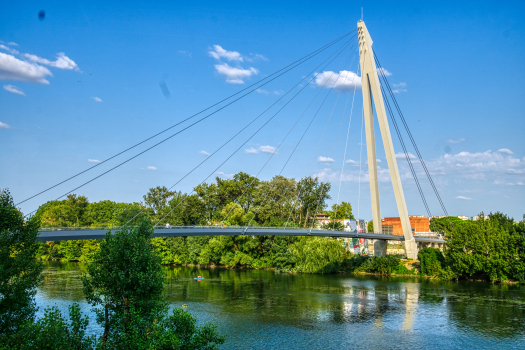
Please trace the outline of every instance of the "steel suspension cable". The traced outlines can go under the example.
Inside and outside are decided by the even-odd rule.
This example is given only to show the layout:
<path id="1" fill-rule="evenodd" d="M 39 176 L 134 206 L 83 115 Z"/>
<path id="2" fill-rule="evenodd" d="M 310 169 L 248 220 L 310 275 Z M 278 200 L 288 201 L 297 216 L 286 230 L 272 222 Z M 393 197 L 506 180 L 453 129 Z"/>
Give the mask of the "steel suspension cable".
<path id="1" fill-rule="evenodd" d="M 249 138 L 240 146 L 223 162 L 200 183 L 201 185 L 210 177 L 224 164 L 254 136 L 265 126 L 279 113 L 297 96 L 316 78 L 319 73 L 318 73 L 305 85 L 282 107 L 262 126 Z M 332 56 L 336 53 L 338 54 L 332 58 L 323 69 L 325 68 L 349 46 L 352 39 L 350 39 L 344 47 L 339 49 L 333 54 L 330 56 L 312 71 L 310 74 L 313 72 L 328 60 Z M 156 223 L 156 225 L 166 218 L 166 217 L 182 203 L 182 200 L 173 208 L 162 218 Z M 287 94 L 290 92 L 304 80 L 308 75 L 307 75 L 297 84 L 288 91 Z M 269 161 L 273 156 L 274 152 L 267 161 L 263 167 L 264 168 Z M 248 188 L 241 194 L 241 198 L 242 197 Z M 192 193 L 196 190 L 194 190 L 190 193 Z M 262 169 L 258 172 L 262 171 Z"/>
<path id="2" fill-rule="evenodd" d="M 358 210 L 357 221 L 360 225 L 360 193 L 361 195 L 360 186 L 361 180 L 362 162 L 362 158 L 363 138 L 364 116 L 364 105 L 363 103 L 362 110 L 362 116 L 361 120 L 362 122 L 360 136 L 360 158 L 359 167 L 358 188 Z"/>
<path id="3" fill-rule="evenodd" d="M 206 119 L 239 100 L 255 91 L 261 87 L 269 83 L 299 65 L 305 62 L 305 61 L 301 62 L 284 72 L 278 75 L 261 85 L 251 90 L 245 94 L 241 96 L 202 118 L 166 138 L 135 155 L 122 162 L 97 176 L 66 193 L 56 198 L 55 201 L 90 183 L 108 173 L 143 154 L 168 140 L 188 129 Z M 28 216 L 37 211 L 35 210 L 25 216 Z"/>
<path id="4" fill-rule="evenodd" d="M 294 154 L 298 147 L 301 142 L 318 114 L 334 87 L 340 77 L 340 75 L 338 75 L 338 76 L 334 83 L 328 92 L 320 106 L 317 111 L 308 125 L 306 129 L 297 143 L 294 149 L 288 158 L 286 162 L 281 170 L 277 176 L 281 175 L 291 158 Z M 273 188 L 275 184 L 272 184 L 271 188 L 268 190 L 266 195 L 263 200 L 263 201 L 259 207 L 256 212 L 252 217 L 245 229 L 246 230 L 256 216 L 258 212 L 264 203 L 268 195 Z M 331 80 L 330 79 L 333 74 L 333 71 L 330 77 L 327 81 Z M 347 60 L 346 65 L 348 62 Z"/>
<path id="5" fill-rule="evenodd" d="M 339 99 L 340 95 L 339 93 L 333 107 L 322 134 L 315 151 L 310 162 L 308 169 L 305 176 L 309 176 L 310 170 L 321 143 L 323 139 L 328 126 L 332 118 L 334 111 Z M 286 228 L 289 221 L 291 217 L 293 211 L 295 211 L 296 205 L 299 200 L 299 197 L 293 201 L 292 208 L 289 215 L 284 227 Z M 341 117 L 341 119 L 336 140 L 334 147 L 337 140 L 344 116 L 350 95 L 349 95 L 346 102 L 345 108 Z M 345 79 L 343 81 L 343 85 L 345 84 L 347 79 L 348 75 L 345 75 Z M 351 61 L 349 68 L 353 65 L 354 56 Z"/>
<path id="6" fill-rule="evenodd" d="M 420 153 L 416 143 L 408 126 L 395 97 L 388 81 L 385 77 L 386 85 L 398 112 L 409 137 L 419 159 L 427 176 L 437 198 L 446 216 L 448 216 L 448 213 L 436 187 L 430 173 L 427 168 L 423 158 Z M 381 67 L 380 63 L 377 56 L 374 51 L 374 57 L 376 61 L 378 66 Z"/>
<path id="7" fill-rule="evenodd" d="M 344 169 L 344 166 L 346 161 L 346 157 L 348 142 L 350 129 L 351 125 L 353 110 L 355 98 L 356 89 L 357 85 L 355 85 L 354 90 L 354 94 L 353 94 L 351 110 L 349 120 L 349 124 L 348 126 L 346 139 L 345 148 L 342 165 L 342 167 L 338 192 L 337 200 L 335 210 L 335 219 L 337 219 L 337 207 L 338 207 L 341 188 Z M 346 106 L 345 109 L 346 111 Z"/>
<path id="8" fill-rule="evenodd" d="M 58 183 L 14 205 L 17 206 L 50 190 L 97 167 L 122 154 L 154 138 L 183 123 L 226 101 L 233 97 L 273 76 L 300 61 L 306 61 L 323 51 L 335 44 L 357 30 L 356 29 L 349 32 L 327 44 L 295 61 L 279 70 L 260 80 L 235 93 L 206 108 L 195 114 L 161 131 L 110 157 Z M 302 62 L 298 64 L 304 63 Z"/>
<path id="9" fill-rule="evenodd" d="M 404 152 L 405 158 L 406 158 L 413 177 L 414 177 L 415 182 L 427 212 L 430 217 L 431 215 L 430 210 L 418 179 L 407 149 L 398 126 L 397 122 L 393 113 L 388 99 L 386 95 L 383 87 L 380 80 L 380 87 L 383 98 L 391 119 L 394 126 Z M 383 74 L 382 70 L 380 74 Z"/>
<path id="10" fill-rule="evenodd" d="M 317 214 L 318 209 L 319 207 L 320 201 L 323 195 L 323 188 L 321 188 L 321 190 L 319 198 L 317 202 L 316 210 L 312 219 L 312 223 L 310 228 L 310 232 L 313 228 L 313 226 L 315 221 L 315 217 Z M 333 154 L 335 150 L 335 146 L 336 144 L 334 142 L 334 148 L 333 148 L 331 157 L 333 160 Z M 354 100 L 353 99 L 352 106 L 352 112 L 353 110 L 353 104 Z M 354 75 L 352 82 L 354 81 L 355 77 Z M 355 96 L 355 88 L 354 90 L 354 98 Z M 350 121 L 351 119 L 351 114 L 350 116 Z M 339 135 L 339 130 L 338 133 Z M 337 139 L 336 140 L 337 142 Z"/>
<path id="11" fill-rule="evenodd" d="M 254 177 L 257 177 L 262 171 L 269 161 L 285 140 L 299 121 L 310 107 L 322 90 L 321 88 L 318 93 L 315 96 L 296 122 L 296 123 L 281 142 L 277 148 L 272 154 L 271 156 L 268 160 L 260 170 L 258 174 Z M 325 101 L 328 96 L 329 92 L 323 101 L 321 105 L 317 111 L 309 125 L 312 123 Z M 244 191 L 239 198 L 239 199 L 243 197 L 247 190 L 251 187 L 255 180 L 244 190 Z M 221 222 L 221 223 L 224 222 L 229 215 L 233 209 L 233 206 L 230 210 Z M 323 87 L 324 87 L 331 78 L 334 72 L 332 71 L 329 78 L 324 82 Z M 269 192 L 273 187 L 273 185 L 268 191 L 266 197 L 265 195 L 265 199 Z M 252 217 L 252 220 L 247 224 L 249 225 L 257 213 Z M 345 58 L 343 58 L 339 64 L 338 68 L 344 59 Z M 299 143 L 298 143 L 292 154 L 293 156 L 293 153 L 297 147 Z M 286 167 L 286 165 L 290 159 L 291 155 L 285 165 Z M 257 211 L 258 212 L 261 206 L 260 205 Z M 284 169 L 284 166 L 281 172 L 281 174 Z M 311 81 L 313 81 L 314 77 Z M 336 81 L 337 83 L 337 78 Z M 334 84 L 335 86 L 335 81 Z M 332 90 L 331 88 L 330 91 Z M 304 138 L 304 133 L 303 136 Z"/>
<path id="12" fill-rule="evenodd" d="M 331 157 L 333 157 L 334 152 L 335 148 L 342 124 L 348 103 L 350 95 L 349 94 L 342 114 L 341 117 L 338 130 L 337 135 L 334 142 L 334 148 L 333 146 Z M 310 165 L 306 174 L 306 176 L 308 176 L 310 172 L 310 168 L 317 153 L 317 151 L 321 142 L 323 138 L 324 137 L 321 137 L 316 150 L 314 154 L 310 163 Z M 293 203 L 293 208 L 288 217 L 285 227 L 286 228 L 291 216 L 293 210 L 294 212 L 295 210 L 295 206 L 299 200 L 299 198 Z M 334 106 L 333 110 L 332 108 L 332 114 L 334 110 L 337 103 L 339 99 L 340 95 L 339 94 Z M 343 85 L 345 84 L 348 77 L 347 73 L 343 81 Z M 351 85 L 354 83 L 355 77 L 357 75 L 354 75 L 352 80 Z M 352 61 L 349 67 L 351 68 L 353 64 L 353 58 Z M 312 190 L 311 188 L 307 195 L 310 195 Z M 330 119 L 331 117 L 333 115 L 330 115 Z M 307 218 L 305 218 L 306 222 Z M 324 136 L 324 131 L 323 134 Z"/>

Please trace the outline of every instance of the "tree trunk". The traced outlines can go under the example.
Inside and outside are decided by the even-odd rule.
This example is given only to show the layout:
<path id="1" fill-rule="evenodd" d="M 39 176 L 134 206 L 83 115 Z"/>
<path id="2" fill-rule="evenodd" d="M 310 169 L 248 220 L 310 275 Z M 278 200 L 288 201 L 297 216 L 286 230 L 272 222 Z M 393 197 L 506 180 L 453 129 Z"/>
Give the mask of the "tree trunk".
<path id="1" fill-rule="evenodd" d="M 306 226 L 308 219 L 309 209 L 308 207 L 306 213 L 305 217 L 305 221 L 303 227 L 307 227 Z"/>
<path id="2" fill-rule="evenodd" d="M 124 325 L 126 330 L 128 330 L 129 326 L 129 308 L 130 310 L 129 303 L 129 299 L 127 295 L 124 295 L 123 298 L 123 303 L 124 321 Z"/>
<path id="3" fill-rule="evenodd" d="M 109 318 L 108 312 L 109 313 L 108 309 L 108 305 L 106 303 L 105 308 L 105 324 L 103 336 L 102 341 L 102 348 L 105 349 L 106 347 L 107 340 L 109 331 L 110 329 L 108 317 Z"/>

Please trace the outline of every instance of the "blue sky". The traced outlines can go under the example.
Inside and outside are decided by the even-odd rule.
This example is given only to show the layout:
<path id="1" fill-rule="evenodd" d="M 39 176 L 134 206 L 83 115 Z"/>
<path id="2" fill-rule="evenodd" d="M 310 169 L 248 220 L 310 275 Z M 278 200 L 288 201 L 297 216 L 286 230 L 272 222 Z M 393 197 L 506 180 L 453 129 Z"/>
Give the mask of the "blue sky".
<path id="1" fill-rule="evenodd" d="M 521 2 L 357 2 L 216 2 L 158 2 L 154 4 L 130 1 L 120 5 L 100 1 L 1 3 L 0 10 L 0 186 L 10 188 L 16 203 L 154 134 L 265 77 L 356 27 L 364 6 L 364 19 L 374 42 L 374 48 L 396 91 L 397 99 L 450 215 L 469 215 L 499 210 L 521 220 L 525 210 L 525 83 L 525 4 Z M 317 93 L 322 90 L 259 177 L 266 180 L 279 173 L 338 75 L 338 81 L 282 174 L 297 179 L 313 174 L 332 182 L 332 198 L 351 202 L 361 218 L 371 218 L 365 146 L 360 150 L 362 98 L 359 86 L 348 82 L 357 70 L 358 59 L 345 50 L 277 116 L 209 179 L 218 176 L 226 177 L 241 170 L 255 175 Z M 75 192 L 95 201 L 104 199 L 138 202 L 151 186 L 163 185 L 169 187 L 301 80 L 315 78 L 309 73 L 335 50 L 335 46 L 197 125 Z M 278 104 L 175 188 L 189 192 L 286 102 Z M 20 206 L 27 213 L 46 201 L 55 198 L 153 144 L 154 140 Z M 398 216 L 379 131 L 376 124 L 382 216 Z M 410 215 L 426 214 L 405 160 L 398 159 Z M 443 215 L 419 164 L 415 166 L 433 215 Z M 402 152 L 397 136 L 393 135 L 395 151 Z M 40 10 L 46 11 L 43 20 L 37 16 Z M 283 101 L 299 91 L 297 86 Z M 344 158 L 348 129 L 348 144 Z"/>

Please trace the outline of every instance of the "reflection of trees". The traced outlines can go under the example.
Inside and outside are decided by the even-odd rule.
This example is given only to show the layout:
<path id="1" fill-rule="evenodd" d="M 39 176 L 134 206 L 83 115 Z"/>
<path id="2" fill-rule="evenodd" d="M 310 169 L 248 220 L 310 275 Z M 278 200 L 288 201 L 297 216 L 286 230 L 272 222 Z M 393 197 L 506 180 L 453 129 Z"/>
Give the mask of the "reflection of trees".
<path id="1" fill-rule="evenodd" d="M 465 283 L 457 284 L 447 292 L 446 302 L 450 321 L 457 327 L 466 331 L 480 333 L 485 336 L 501 338 L 512 338 L 519 334 L 523 334 L 525 330 L 525 291 L 523 286 L 505 285 L 491 285 L 487 283 L 476 283 Z"/>
<path id="2" fill-rule="evenodd" d="M 166 267 L 167 280 L 166 293 L 169 302 L 176 304 L 184 303 L 188 299 L 195 302 L 206 302 L 219 305 L 223 312 L 244 313 L 257 317 L 260 322 L 271 318 L 272 322 L 279 322 L 290 324 L 313 321 L 326 320 L 336 323 L 353 323 L 372 322 L 390 312 L 402 312 L 398 303 L 392 303 L 389 298 L 401 299 L 401 289 L 388 287 L 381 281 L 374 282 L 372 286 L 348 284 L 348 279 L 333 275 L 279 274 L 270 271 L 259 270 L 201 269 L 194 267 Z M 205 277 L 204 281 L 196 282 L 193 278 L 198 275 Z M 371 281 L 369 275 L 363 279 L 368 285 Z"/>
<path id="3" fill-rule="evenodd" d="M 47 299 L 57 299 L 77 302 L 85 299 L 82 291 L 81 275 L 86 271 L 86 265 L 81 263 L 49 261 L 44 262 L 43 282 L 39 289 L 40 294 Z"/>

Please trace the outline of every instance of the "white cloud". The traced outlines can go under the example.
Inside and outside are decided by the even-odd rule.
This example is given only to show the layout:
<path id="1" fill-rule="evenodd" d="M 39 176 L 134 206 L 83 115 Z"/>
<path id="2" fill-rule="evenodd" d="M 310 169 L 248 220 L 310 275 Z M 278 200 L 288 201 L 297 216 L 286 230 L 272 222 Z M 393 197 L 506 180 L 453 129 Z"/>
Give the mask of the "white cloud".
<path id="1" fill-rule="evenodd" d="M 453 189 L 457 185 L 463 191 L 474 185 L 477 190 L 494 190 L 494 186 L 510 186 L 511 183 L 522 187 L 519 183 L 525 183 L 525 161 L 512 155 L 489 151 L 476 153 L 464 152 L 449 154 L 425 161 L 426 165 L 436 185 L 440 187 Z M 359 167 L 352 166 L 344 170 L 342 181 L 360 182 L 369 182 L 367 167 L 361 170 L 361 180 L 359 176 Z M 414 185 L 413 179 L 407 162 L 397 161 L 403 184 Z M 338 182 L 342 172 L 325 169 L 315 175 L 324 181 L 333 181 Z M 388 168 L 378 167 L 378 182 L 391 182 Z M 414 162 L 414 168 L 420 180 L 427 177 L 419 162 Z M 356 161 L 348 160 L 347 164 L 358 165 Z M 400 153 L 401 159 L 405 158 L 404 153 Z"/>
<path id="2" fill-rule="evenodd" d="M 233 51 L 228 51 L 224 49 L 219 45 L 213 45 L 213 50 L 209 51 L 209 55 L 214 58 L 218 60 L 222 59 L 220 58 L 224 58 L 230 61 L 243 61 L 243 57 L 242 56 L 239 52 Z"/>
<path id="3" fill-rule="evenodd" d="M 235 175 L 233 174 L 227 174 L 221 171 L 222 172 L 216 172 L 217 175 L 229 178 L 231 178 Z"/>
<path id="4" fill-rule="evenodd" d="M 259 152 L 258 150 L 252 147 L 248 149 L 245 149 L 245 153 L 250 154 L 255 154 Z"/>
<path id="5" fill-rule="evenodd" d="M 57 54 L 57 59 L 53 62 L 35 55 L 25 53 L 24 56 L 33 62 L 51 66 L 56 68 L 63 69 L 79 71 L 79 69 L 76 63 L 68 57 L 62 52 Z"/>
<path id="6" fill-rule="evenodd" d="M 18 87 L 11 85 L 4 85 L 3 88 L 7 91 L 17 94 L 19 94 L 25 96 L 25 93 L 21 91 Z"/>
<path id="7" fill-rule="evenodd" d="M 0 129 L 9 129 L 10 127 L 8 124 L 1 122 L 0 123 Z"/>
<path id="8" fill-rule="evenodd" d="M 190 58 L 192 57 L 192 53 L 187 51 L 181 51 L 183 50 L 177 52 L 183 55 L 188 56 Z"/>
<path id="9" fill-rule="evenodd" d="M 333 159 L 329 157 L 319 156 L 318 158 L 318 162 L 320 163 L 324 163 L 328 164 L 334 162 L 334 159 Z"/>
<path id="10" fill-rule="evenodd" d="M 9 80 L 22 81 L 41 84 L 49 84 L 49 81 L 44 78 L 47 76 L 52 76 L 51 72 L 46 68 L 30 62 L 20 60 L 11 55 L 5 54 L 0 52 L 0 80 Z"/>
<path id="11" fill-rule="evenodd" d="M 7 45 L 14 46 L 20 46 L 18 44 L 13 42 L 10 42 L 6 44 L 9 44 Z"/>
<path id="12" fill-rule="evenodd" d="M 349 71 L 344 70 L 337 73 L 330 71 L 325 71 L 317 75 L 315 79 L 315 83 L 319 86 L 324 86 L 325 88 L 329 88 L 333 87 L 338 90 L 353 90 L 356 88 L 361 89 L 361 78 L 356 73 Z"/>
<path id="13" fill-rule="evenodd" d="M 269 61 L 267 60 L 269 59 L 264 56 L 260 54 L 249 54 L 253 57 L 250 58 L 250 60 L 255 60 L 259 59 L 265 61 Z"/>
<path id="14" fill-rule="evenodd" d="M 12 54 L 19 54 L 19 50 L 18 52 L 17 50 L 6 46 L 2 44 L 0 44 L 0 49 L 2 49 Z"/>
<path id="15" fill-rule="evenodd" d="M 515 184 L 522 186 L 525 184 L 522 182 L 518 182 Z"/>
<path id="16" fill-rule="evenodd" d="M 101 99 L 98 97 L 91 97 L 94 101 L 99 102 L 103 102 L 102 99 Z"/>
<path id="17" fill-rule="evenodd" d="M 382 162 L 381 159 L 376 159 L 377 163 L 381 163 Z"/>
<path id="18" fill-rule="evenodd" d="M 349 159 L 348 161 L 347 159 L 345 163 L 347 164 L 350 164 L 354 166 L 359 166 L 359 163 L 353 160 Z"/>
<path id="19" fill-rule="evenodd" d="M 405 153 L 400 152 L 396 154 L 395 153 L 395 157 L 398 159 L 406 159 L 406 157 Z M 416 159 L 416 156 L 415 156 L 409 152 L 408 151 L 408 155 L 410 159 Z"/>
<path id="20" fill-rule="evenodd" d="M 252 76 L 258 74 L 258 70 L 252 67 L 248 69 L 243 69 L 242 67 L 238 68 L 229 66 L 227 63 L 214 65 L 217 71 L 220 75 L 224 76 L 227 82 L 233 84 L 244 84 L 244 80 Z"/>
<path id="21" fill-rule="evenodd" d="M 272 92 L 259 88 L 255 90 L 257 91 L 256 92 L 263 94 L 268 95 L 268 94 L 279 95 L 283 93 L 283 91 L 277 91 L 279 90 L 270 91 Z"/>
<path id="22" fill-rule="evenodd" d="M 150 170 L 154 171 L 158 169 L 154 166 L 149 166 L 145 169 Z"/>
<path id="23" fill-rule="evenodd" d="M 203 155 L 208 156 L 211 154 L 203 150 L 200 150 L 202 151 L 197 152 Z"/>
<path id="24" fill-rule="evenodd" d="M 503 153 L 511 155 L 514 154 L 511 150 L 503 148 L 504 149 L 500 149 L 496 152 Z"/>
<path id="25" fill-rule="evenodd" d="M 101 161 L 96 159 L 88 159 L 88 162 L 93 163 L 101 163 Z"/>
<path id="26" fill-rule="evenodd" d="M 451 144 L 455 144 L 460 143 L 465 141 L 465 139 L 463 138 L 459 138 L 461 139 L 453 140 L 446 140 L 446 143 Z"/>
<path id="27" fill-rule="evenodd" d="M 454 198 L 458 199 L 465 200 L 471 200 L 471 198 L 463 196 L 457 196 Z"/>
<path id="28" fill-rule="evenodd" d="M 510 178 L 515 179 L 512 181 L 520 181 L 525 180 L 525 163 L 511 155 L 502 154 L 502 152 L 493 152 L 489 150 L 488 151 L 475 153 L 465 152 L 461 152 L 457 154 L 447 154 L 429 162 L 427 164 L 432 174 L 449 175 L 453 176 L 456 182 L 460 181 L 463 179 L 481 181 L 489 180 L 496 184 L 502 184 L 507 183 Z"/>
<path id="29" fill-rule="evenodd" d="M 259 149 L 261 152 L 266 153 L 275 153 L 277 149 L 276 148 L 272 146 L 267 145 L 265 146 L 260 146 Z"/>
<path id="30" fill-rule="evenodd" d="M 381 68 L 377 68 L 378 75 L 383 74 L 386 76 L 390 76 L 393 74 L 386 69 L 382 67 Z M 403 86 L 406 86 L 406 83 L 401 83 L 405 85 Z"/>
<path id="31" fill-rule="evenodd" d="M 408 85 L 404 82 L 401 82 L 397 84 L 393 84 L 394 87 L 397 88 L 404 88 Z"/>

